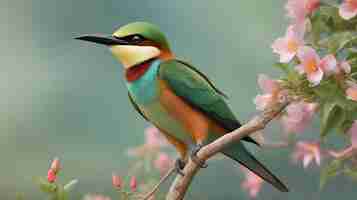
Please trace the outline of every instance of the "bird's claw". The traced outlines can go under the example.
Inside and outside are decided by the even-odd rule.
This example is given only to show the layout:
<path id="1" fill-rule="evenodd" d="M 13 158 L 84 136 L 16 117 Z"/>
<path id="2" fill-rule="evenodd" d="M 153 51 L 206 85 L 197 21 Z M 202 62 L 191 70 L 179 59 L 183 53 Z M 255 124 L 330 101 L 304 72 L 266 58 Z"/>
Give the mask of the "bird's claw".
<path id="1" fill-rule="evenodd" d="M 182 176 L 183 176 L 185 175 L 182 170 L 183 170 L 186 164 L 182 159 L 178 158 L 177 160 L 176 158 L 175 164 L 175 168 L 176 172 Z"/>
<path id="2" fill-rule="evenodd" d="M 200 161 L 197 156 L 197 154 L 203 146 L 202 144 L 197 144 L 199 145 L 196 145 L 192 151 L 190 156 L 192 161 L 202 168 L 206 168 L 209 166 L 204 162 Z"/>

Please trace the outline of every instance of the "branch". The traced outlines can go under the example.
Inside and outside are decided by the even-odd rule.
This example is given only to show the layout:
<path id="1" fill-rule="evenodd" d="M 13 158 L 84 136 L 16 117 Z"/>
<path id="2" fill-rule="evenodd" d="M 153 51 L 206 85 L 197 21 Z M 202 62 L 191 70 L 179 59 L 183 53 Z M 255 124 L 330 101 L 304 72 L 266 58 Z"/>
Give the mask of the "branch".
<path id="1" fill-rule="evenodd" d="M 267 124 L 281 113 L 288 104 L 288 102 L 279 105 L 269 110 L 264 111 L 260 115 L 253 117 L 250 121 L 239 128 L 223 136 L 211 143 L 205 146 L 198 152 L 197 156 L 199 161 L 203 163 L 210 158 L 221 151 L 225 147 L 259 130 L 264 129 Z M 196 163 L 190 159 L 183 170 L 184 176 L 178 175 L 172 184 L 168 193 L 166 197 L 167 200 L 182 200 L 184 197 L 189 187 L 191 182 L 196 174 L 200 168 Z"/>
<path id="2" fill-rule="evenodd" d="M 154 187 L 152 190 L 145 195 L 144 196 L 142 199 L 145 200 L 147 200 L 151 198 L 159 188 L 171 175 L 176 170 L 175 166 L 173 166 L 160 180 Z"/>

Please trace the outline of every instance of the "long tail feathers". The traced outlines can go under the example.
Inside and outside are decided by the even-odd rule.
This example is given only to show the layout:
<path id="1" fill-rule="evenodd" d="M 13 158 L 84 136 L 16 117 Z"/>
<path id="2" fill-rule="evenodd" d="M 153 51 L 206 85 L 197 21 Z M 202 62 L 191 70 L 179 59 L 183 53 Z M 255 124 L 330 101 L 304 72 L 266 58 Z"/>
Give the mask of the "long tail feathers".
<path id="1" fill-rule="evenodd" d="M 238 162 L 250 170 L 263 179 L 271 184 L 275 187 L 282 192 L 287 192 L 289 191 L 287 187 L 274 175 L 262 164 L 251 154 L 246 149 L 241 142 L 239 142 L 227 147 L 222 153 L 234 160 Z"/>

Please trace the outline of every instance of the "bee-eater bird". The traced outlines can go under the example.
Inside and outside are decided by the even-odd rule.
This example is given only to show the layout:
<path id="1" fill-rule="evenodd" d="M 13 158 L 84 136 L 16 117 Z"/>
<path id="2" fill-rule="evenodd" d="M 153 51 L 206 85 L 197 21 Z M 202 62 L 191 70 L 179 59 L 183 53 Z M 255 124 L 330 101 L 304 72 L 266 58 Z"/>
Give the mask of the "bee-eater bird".
<path id="1" fill-rule="evenodd" d="M 149 122 L 158 128 L 179 153 L 180 157 L 176 163 L 178 168 L 182 169 L 187 161 L 188 156 L 197 161 L 196 154 L 202 146 L 211 142 L 227 133 L 239 128 L 241 125 L 225 101 L 225 95 L 213 85 L 211 81 L 201 72 L 190 64 L 176 58 L 165 36 L 156 25 L 144 22 L 134 22 L 120 28 L 110 36 L 92 35 L 85 35 L 75 38 L 77 39 L 106 45 L 118 61 L 122 63 L 125 71 L 125 79 L 129 98 L 135 109 Z M 238 162 L 280 190 L 285 192 L 289 189 L 276 177 L 250 154 L 242 143 L 240 140 L 224 149 L 221 153 Z M 258 144 L 251 138 L 246 136 L 243 140 Z"/>

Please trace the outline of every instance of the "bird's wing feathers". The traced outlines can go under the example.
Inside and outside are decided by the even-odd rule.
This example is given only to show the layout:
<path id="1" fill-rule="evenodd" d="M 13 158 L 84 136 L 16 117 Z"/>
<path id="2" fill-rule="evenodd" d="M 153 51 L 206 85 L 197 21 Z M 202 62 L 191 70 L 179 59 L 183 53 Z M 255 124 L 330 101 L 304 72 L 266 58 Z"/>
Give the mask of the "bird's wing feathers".
<path id="1" fill-rule="evenodd" d="M 160 64 L 159 74 L 159 78 L 166 81 L 175 94 L 180 97 L 193 107 L 204 113 L 221 126 L 228 131 L 232 131 L 240 127 L 241 125 L 232 112 L 224 100 L 224 96 L 209 80 L 202 72 L 200 72 L 192 66 L 184 62 L 176 60 L 169 60 Z M 246 137 L 244 140 L 257 144 L 252 138 Z"/>

